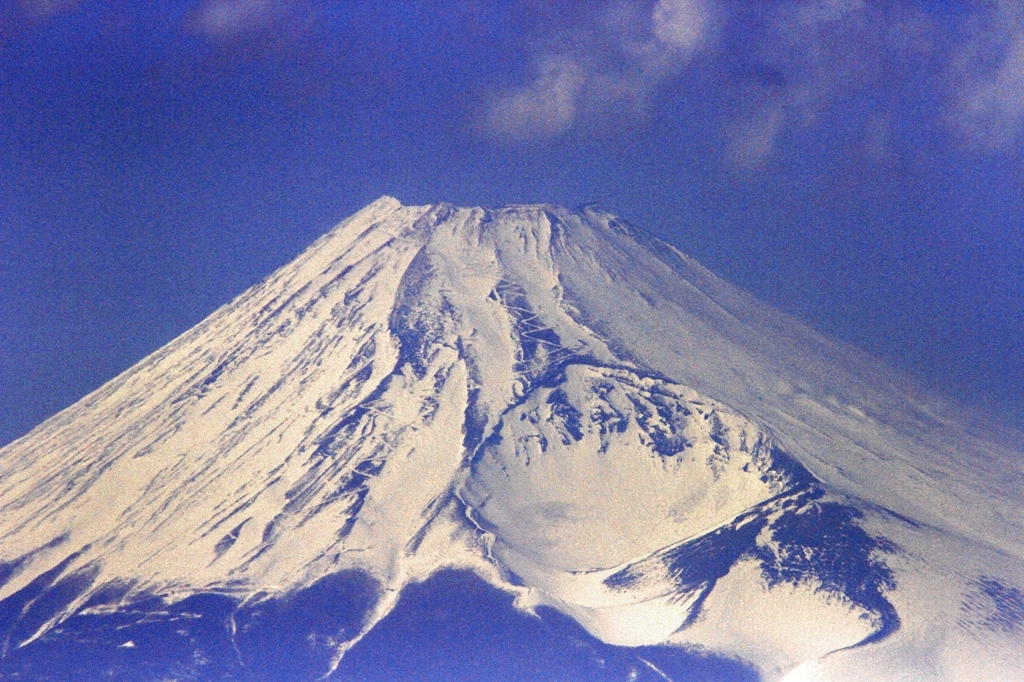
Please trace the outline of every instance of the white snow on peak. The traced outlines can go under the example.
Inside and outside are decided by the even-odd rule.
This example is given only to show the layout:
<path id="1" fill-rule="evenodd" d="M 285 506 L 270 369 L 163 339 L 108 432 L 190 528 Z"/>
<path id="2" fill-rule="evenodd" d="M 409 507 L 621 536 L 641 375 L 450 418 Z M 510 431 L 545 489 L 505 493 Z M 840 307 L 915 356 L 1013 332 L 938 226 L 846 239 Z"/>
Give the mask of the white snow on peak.
<path id="1" fill-rule="evenodd" d="M 515 571 L 517 554 L 565 571 L 591 571 L 617 566 L 728 522 L 751 507 L 785 491 L 788 481 L 771 475 L 771 437 L 744 418 L 686 388 L 622 370 L 570 364 L 560 387 L 542 387 L 507 412 L 466 481 L 463 498 L 486 525 L 501 529 L 495 551 Z"/>
<path id="2" fill-rule="evenodd" d="M 240 596 L 299 589 L 332 572 L 361 568 L 379 581 L 383 592 L 370 625 L 388 612 L 404 584 L 446 566 L 470 566 L 500 588 L 518 591 L 520 605 L 552 604 L 606 641 L 632 645 L 669 641 L 741 657 L 758 665 L 768 679 L 807 673 L 831 680 L 865 679 L 897 661 L 909 678 L 972 680 L 957 660 L 981 655 L 1003 679 L 1015 679 L 1024 628 L 1000 602 L 1024 585 L 1024 473 L 1018 451 L 969 431 L 956 407 L 925 397 L 866 356 L 821 336 L 725 283 L 686 256 L 607 213 L 539 205 L 495 209 L 415 206 L 383 196 L 320 238 L 303 254 L 175 340 L 0 452 L 0 562 L 10 569 L 0 599 L 10 596 L 48 570 L 91 575 L 89 586 L 38 632 L 53 626 L 111 581 L 172 598 L 208 589 Z"/>

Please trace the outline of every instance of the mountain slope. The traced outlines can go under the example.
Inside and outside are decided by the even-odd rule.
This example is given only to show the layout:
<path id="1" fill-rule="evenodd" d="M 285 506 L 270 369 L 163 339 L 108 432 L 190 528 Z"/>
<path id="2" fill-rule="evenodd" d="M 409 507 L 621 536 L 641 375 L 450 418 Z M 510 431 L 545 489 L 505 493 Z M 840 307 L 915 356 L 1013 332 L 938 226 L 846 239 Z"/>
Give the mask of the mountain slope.
<path id="1" fill-rule="evenodd" d="M 345 221 L 295 260 L 179 338 L 0 452 L 0 614 L 4 656 L 13 659 L 78 614 L 121 611 L 150 598 L 172 605 L 209 593 L 226 599 L 232 645 L 270 601 L 326 588 L 333 576 L 364 576 L 356 594 L 367 593 L 364 615 L 327 636 L 328 669 L 394 606 L 404 586 L 446 567 L 470 568 L 500 588 L 515 591 L 520 608 L 554 607 L 608 643 L 636 646 L 667 642 L 735 656 L 755 664 L 767 679 L 979 679 L 1019 679 L 1024 648 L 1024 475 L 1018 450 L 979 434 L 956 407 L 922 397 L 869 358 L 819 335 L 719 280 L 694 261 L 606 213 L 545 206 L 463 209 L 444 204 L 409 208 L 386 196 Z"/>

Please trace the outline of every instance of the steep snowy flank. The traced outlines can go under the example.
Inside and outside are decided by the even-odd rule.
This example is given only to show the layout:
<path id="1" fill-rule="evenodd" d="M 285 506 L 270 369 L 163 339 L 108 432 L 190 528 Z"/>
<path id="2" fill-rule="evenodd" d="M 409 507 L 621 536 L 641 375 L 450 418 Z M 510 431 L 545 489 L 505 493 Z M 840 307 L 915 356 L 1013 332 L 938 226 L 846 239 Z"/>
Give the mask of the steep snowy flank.
<path id="1" fill-rule="evenodd" d="M 516 592 L 520 607 L 553 606 L 607 642 L 631 646 L 666 642 L 731 655 L 756 664 L 766 679 L 913 680 L 1024 679 L 1024 465 L 1015 448 L 979 434 L 955 407 L 923 396 L 864 355 L 816 334 L 718 279 L 687 257 L 606 213 L 542 205 L 501 208 L 407 207 L 386 196 L 340 224 L 299 257 L 185 334 L 0 452 L 0 665 L 77 614 L 110 614 L 157 600 L 169 612 L 199 595 L 220 595 L 239 652 L 248 626 L 279 599 L 325 590 L 366 596 L 366 617 L 340 625 L 323 644 L 333 665 L 393 607 L 404 586 L 446 567 L 470 568 L 498 587 Z"/>

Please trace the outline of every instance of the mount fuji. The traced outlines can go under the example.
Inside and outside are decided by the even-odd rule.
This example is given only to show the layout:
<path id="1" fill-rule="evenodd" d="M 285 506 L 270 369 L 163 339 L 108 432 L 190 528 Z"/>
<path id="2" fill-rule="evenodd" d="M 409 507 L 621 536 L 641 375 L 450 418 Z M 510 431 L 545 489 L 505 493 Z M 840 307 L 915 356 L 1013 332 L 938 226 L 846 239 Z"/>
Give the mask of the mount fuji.
<path id="1" fill-rule="evenodd" d="M 1024 458 L 1019 434 L 996 430 L 970 411 L 925 393 L 869 356 L 819 334 L 721 280 L 679 251 L 601 210 L 525 205 L 493 209 L 403 205 L 385 196 L 338 225 L 293 261 L 118 377 L 0 451 L 0 680 L 819 680 L 823 681 L 1024 680 Z"/>

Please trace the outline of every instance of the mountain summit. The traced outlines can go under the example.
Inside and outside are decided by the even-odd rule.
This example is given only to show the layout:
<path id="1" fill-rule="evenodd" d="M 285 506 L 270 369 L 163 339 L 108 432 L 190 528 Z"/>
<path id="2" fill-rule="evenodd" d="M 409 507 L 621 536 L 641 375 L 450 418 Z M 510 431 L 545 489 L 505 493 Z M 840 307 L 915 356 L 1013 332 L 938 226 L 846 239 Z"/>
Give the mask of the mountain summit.
<path id="1" fill-rule="evenodd" d="M 444 569 L 465 569 L 514 596 L 517 609 L 565 614 L 603 643 L 627 647 L 669 646 L 744 661 L 766 680 L 1024 680 L 1024 463 L 1014 445 L 979 432 L 968 412 L 925 395 L 858 351 L 823 337 L 719 279 L 684 254 L 605 212 L 538 205 L 485 209 L 438 205 L 407 207 L 385 196 L 349 218 L 284 267 L 151 356 L 0 451 L 0 676 L 11 679 L 75 679 L 73 656 L 62 672 L 42 662 L 44 652 L 87 651 L 121 679 L 271 679 L 283 656 L 309 663 L 305 678 L 344 678 L 344 662 L 398 605 L 406 588 Z M 185 653 L 145 659 L 144 633 L 157 622 L 175 622 Z M 286 616 L 303 604 L 320 604 L 313 626 Z"/>

